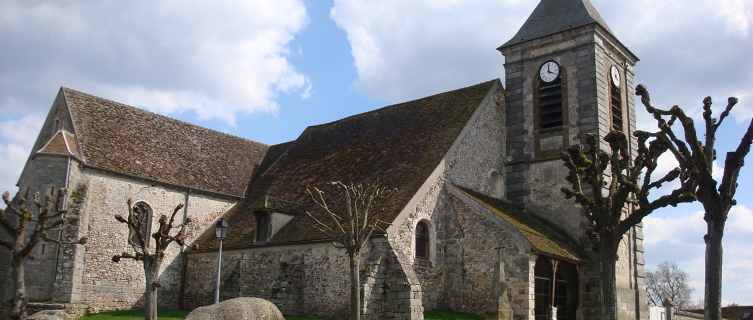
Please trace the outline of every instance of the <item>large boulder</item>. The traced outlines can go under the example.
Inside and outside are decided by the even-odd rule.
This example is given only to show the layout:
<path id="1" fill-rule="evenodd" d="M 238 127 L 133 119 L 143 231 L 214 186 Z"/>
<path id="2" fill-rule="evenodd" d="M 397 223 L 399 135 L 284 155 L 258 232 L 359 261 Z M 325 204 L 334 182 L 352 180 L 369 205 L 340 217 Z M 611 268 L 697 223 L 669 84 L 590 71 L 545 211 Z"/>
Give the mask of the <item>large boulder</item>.
<path id="1" fill-rule="evenodd" d="M 185 320 L 285 320 L 277 307 L 272 303 L 264 299 L 247 297 L 241 297 L 220 302 L 220 303 L 198 308 L 189 313 Z"/>
<path id="2" fill-rule="evenodd" d="M 63 310 L 44 310 L 35 313 L 32 315 L 26 318 L 26 320 L 75 320 L 74 318 Z"/>

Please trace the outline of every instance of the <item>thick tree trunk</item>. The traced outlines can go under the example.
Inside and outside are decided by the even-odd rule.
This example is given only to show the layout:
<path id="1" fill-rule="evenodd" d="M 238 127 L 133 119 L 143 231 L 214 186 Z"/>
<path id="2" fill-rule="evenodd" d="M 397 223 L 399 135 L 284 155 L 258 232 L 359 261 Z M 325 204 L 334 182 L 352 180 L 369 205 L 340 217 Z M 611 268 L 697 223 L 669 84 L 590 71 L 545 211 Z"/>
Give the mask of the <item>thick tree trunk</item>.
<path id="1" fill-rule="evenodd" d="M 25 284 L 24 280 L 25 274 L 24 266 L 26 258 L 18 258 L 14 256 L 12 260 L 13 278 L 15 282 L 15 293 L 13 303 L 13 310 L 11 315 L 11 319 L 16 320 L 24 320 L 27 316 L 26 306 L 28 302 L 28 297 L 25 291 Z"/>
<path id="2" fill-rule="evenodd" d="M 712 222 L 707 222 L 707 230 L 705 266 L 705 311 L 704 320 L 721 320 L 721 300 L 722 278 L 722 257 L 723 255 L 722 242 L 724 226 L 724 221 L 716 221 Z"/>
<path id="3" fill-rule="evenodd" d="M 144 262 L 146 280 L 145 299 L 144 309 L 145 313 L 145 320 L 157 320 L 157 309 L 158 285 L 154 283 L 159 283 L 159 279 L 158 276 L 160 261 L 151 261 L 147 258 Z"/>
<path id="4" fill-rule="evenodd" d="M 359 278 L 360 263 L 358 257 L 358 253 L 349 253 L 350 267 L 350 280 L 351 284 L 350 288 L 351 293 L 350 306 L 350 320 L 360 320 L 360 309 L 361 305 L 360 296 L 360 276 Z"/>
<path id="5" fill-rule="evenodd" d="M 620 237 L 604 235 L 600 236 L 600 272 L 601 280 L 602 320 L 617 320 L 618 311 L 617 308 L 616 272 L 617 253 L 620 241 Z"/>

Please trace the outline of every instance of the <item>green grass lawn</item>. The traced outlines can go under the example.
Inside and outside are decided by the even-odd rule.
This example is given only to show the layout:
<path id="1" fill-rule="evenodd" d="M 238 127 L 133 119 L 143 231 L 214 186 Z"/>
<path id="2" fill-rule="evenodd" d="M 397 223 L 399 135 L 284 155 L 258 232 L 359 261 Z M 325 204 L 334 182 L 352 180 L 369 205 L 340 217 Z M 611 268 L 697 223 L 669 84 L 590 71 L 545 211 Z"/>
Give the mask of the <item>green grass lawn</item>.
<path id="1" fill-rule="evenodd" d="M 130 310 L 125 310 L 104 312 L 96 314 L 82 316 L 81 320 L 144 320 L 144 309 L 132 309 Z M 158 318 L 161 320 L 182 320 L 188 315 L 189 311 L 173 310 L 164 310 L 160 309 L 158 312 Z"/>
<path id="2" fill-rule="evenodd" d="M 140 320 L 144 318 L 144 313 L 143 309 L 134 309 L 130 310 L 110 311 L 91 315 L 87 315 L 81 318 L 81 320 Z M 425 320 L 483 320 L 484 317 L 461 312 L 446 310 L 434 310 L 424 312 Z M 171 310 L 158 310 L 158 318 L 161 320 L 183 320 L 190 311 Z M 330 320 L 328 319 L 297 317 L 285 317 L 286 320 Z"/>

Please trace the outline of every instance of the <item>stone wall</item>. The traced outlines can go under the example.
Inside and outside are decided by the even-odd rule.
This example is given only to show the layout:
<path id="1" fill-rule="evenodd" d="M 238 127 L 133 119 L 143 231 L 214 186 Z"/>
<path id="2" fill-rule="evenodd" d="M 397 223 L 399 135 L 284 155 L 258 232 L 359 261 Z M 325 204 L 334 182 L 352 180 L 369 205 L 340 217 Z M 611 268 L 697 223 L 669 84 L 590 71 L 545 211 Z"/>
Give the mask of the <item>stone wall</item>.
<path id="1" fill-rule="evenodd" d="M 505 262 L 505 270 L 506 280 L 509 286 L 508 293 L 516 319 L 522 319 L 533 313 L 528 304 L 533 298 L 532 282 L 530 278 L 532 257 L 528 248 L 522 245 L 513 232 L 501 228 L 498 221 L 493 221 L 457 197 L 450 195 L 448 200 L 452 208 L 446 218 L 452 223 L 445 224 L 444 236 L 447 240 L 447 249 L 444 262 L 447 272 L 447 277 L 445 281 L 446 299 L 450 305 L 455 305 L 455 309 L 477 314 L 484 314 L 487 308 L 492 285 L 494 265 L 500 260 Z"/>
<path id="2" fill-rule="evenodd" d="M 344 319 L 348 317 L 350 296 L 349 260 L 344 250 L 335 248 L 330 241 L 299 244 L 261 246 L 249 248 L 223 250 L 222 258 L 220 301 L 240 297 L 259 297 L 273 302 L 284 315 Z M 360 273 L 364 303 L 361 308 L 365 319 L 422 319 L 421 288 L 404 255 L 394 250 L 384 238 L 374 237 L 362 254 Z M 187 276 L 183 304 L 189 309 L 212 304 L 214 300 L 217 266 L 217 251 L 188 253 Z"/>
<path id="3" fill-rule="evenodd" d="M 349 296 L 349 265 L 347 256 L 343 250 L 335 248 L 331 242 L 316 242 L 304 244 L 275 246 L 261 246 L 252 248 L 223 250 L 222 259 L 220 300 L 225 300 L 237 297 L 257 297 L 269 300 L 276 304 L 284 315 L 306 315 L 312 317 L 335 318 L 341 319 L 347 317 Z M 184 297 L 184 305 L 188 310 L 211 304 L 214 300 L 217 266 L 217 251 L 188 253 L 187 273 Z"/>
<path id="4" fill-rule="evenodd" d="M 115 214 L 128 215 L 126 200 L 130 198 L 135 202 L 145 201 L 153 211 L 151 222 L 153 231 L 161 215 L 170 215 L 175 207 L 182 203 L 185 207 L 175 217 L 179 222 L 186 215 L 194 220 L 187 230 L 187 242 L 191 242 L 214 223 L 216 219 L 238 200 L 159 183 L 155 181 L 141 180 L 91 168 L 71 166 L 71 184 L 76 192 L 75 197 L 81 207 L 76 210 L 84 217 L 78 227 L 70 231 L 69 238 L 87 236 L 89 240 L 85 246 L 67 248 L 58 264 L 55 300 L 67 302 L 79 302 L 91 305 L 94 310 L 106 310 L 128 308 L 140 305 L 145 287 L 143 267 L 140 263 L 129 259 L 124 259 L 117 263 L 112 262 L 112 256 L 132 250 L 127 243 L 129 232 L 127 226 L 115 220 Z M 160 307 L 177 309 L 183 261 L 180 255 L 181 247 L 173 243 L 167 250 L 160 272 L 161 287 L 158 294 Z"/>
<path id="5" fill-rule="evenodd" d="M 505 139 L 503 100 L 504 90 L 498 82 L 483 101 L 481 105 L 471 119 L 469 124 L 464 129 L 455 145 L 451 149 L 445 158 L 446 168 L 446 179 L 456 185 L 471 189 L 500 198 L 504 194 L 504 190 L 494 190 L 496 186 L 489 184 L 492 172 L 504 175 L 503 158 L 505 147 L 504 143 Z"/>
<path id="6" fill-rule="evenodd" d="M 19 181 L 19 193 L 15 199 L 19 197 L 26 198 L 28 202 L 27 206 L 33 213 L 38 214 L 37 209 L 33 202 L 33 196 L 35 192 L 40 192 L 40 200 L 44 203 L 44 197 L 53 190 L 53 202 L 58 194 L 58 189 L 66 187 L 66 175 L 69 158 L 64 156 L 39 155 L 29 162 L 26 167 L 26 173 Z M 53 299 L 53 277 L 55 277 L 55 264 L 59 255 L 57 244 L 41 241 L 32 252 L 36 258 L 32 260 L 27 260 L 25 265 L 26 271 L 25 283 L 28 296 L 31 301 L 48 301 Z M 2 301 L 13 298 L 13 283 L 11 282 L 10 253 L 4 246 L 0 251 L 0 297 Z M 53 239 L 59 238 L 58 232 L 48 232 Z M 27 234 L 28 236 L 34 228 L 33 221 L 29 227 Z"/>

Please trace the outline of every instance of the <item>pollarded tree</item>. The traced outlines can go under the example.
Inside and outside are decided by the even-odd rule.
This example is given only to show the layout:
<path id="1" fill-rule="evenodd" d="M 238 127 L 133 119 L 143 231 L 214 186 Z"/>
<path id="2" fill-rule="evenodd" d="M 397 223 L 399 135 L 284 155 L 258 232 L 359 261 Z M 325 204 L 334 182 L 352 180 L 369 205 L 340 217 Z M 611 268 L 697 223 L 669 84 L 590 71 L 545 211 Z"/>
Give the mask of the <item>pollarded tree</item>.
<path id="1" fill-rule="evenodd" d="M 128 217 L 124 218 L 120 215 L 115 216 L 116 220 L 127 225 L 132 236 L 127 239 L 134 253 L 123 252 L 122 254 L 113 256 L 113 262 L 118 262 L 124 258 L 131 259 L 142 262 L 145 274 L 146 283 L 145 298 L 145 320 L 157 320 L 157 290 L 161 285 L 159 279 L 159 271 L 164 258 L 167 247 L 173 242 L 183 245 L 185 240 L 185 226 L 191 222 L 190 218 L 177 225 L 173 225 L 177 212 L 183 207 L 183 203 L 176 206 L 169 220 L 166 215 L 162 215 L 159 220 L 159 227 L 151 236 L 154 240 L 154 248 L 151 248 L 144 231 L 144 226 L 149 223 L 148 214 L 141 206 L 133 206 L 132 200 L 128 198 L 127 203 L 129 210 Z M 170 232 L 174 228 L 179 228 L 178 233 L 171 237 Z"/>
<path id="2" fill-rule="evenodd" d="M 704 219 L 707 224 L 707 234 L 703 237 L 706 244 L 705 277 L 705 320 L 721 320 L 722 258 L 722 240 L 726 221 L 731 207 L 736 204 L 734 197 L 736 192 L 739 173 L 753 141 L 753 119 L 735 151 L 727 153 L 721 185 L 713 178 L 713 162 L 716 158 L 715 143 L 717 130 L 732 109 L 738 102 L 738 98 L 730 97 L 727 106 L 717 119 L 712 117 L 712 97 L 706 97 L 703 101 L 705 132 L 705 144 L 699 140 L 693 119 L 687 116 L 680 107 L 674 106 L 669 110 L 662 110 L 651 106 L 649 93 L 644 85 L 637 85 L 636 91 L 647 111 L 654 116 L 660 130 L 659 134 L 662 138 L 671 142 L 672 146 L 671 150 L 682 168 L 697 185 L 697 200 L 703 204 L 705 212 Z M 678 137 L 673 130 L 673 125 L 678 119 L 684 135 L 684 140 Z"/>
<path id="3" fill-rule="evenodd" d="M 672 300 L 679 309 L 690 309 L 693 303 L 691 295 L 694 290 L 689 284 L 689 274 L 683 270 L 679 269 L 676 263 L 664 261 L 658 265 L 656 270 L 647 270 L 645 279 L 649 302 L 652 306 L 660 307 L 666 299 Z"/>
<path id="4" fill-rule="evenodd" d="M 26 319 L 28 298 L 26 294 L 24 281 L 25 273 L 24 265 L 27 259 L 34 259 L 35 257 L 32 252 L 33 248 L 41 241 L 51 242 L 59 244 L 86 244 L 87 237 L 83 237 L 77 241 L 70 242 L 51 238 L 48 233 L 52 231 L 61 232 L 79 220 L 77 216 L 65 216 L 68 210 L 61 210 L 61 204 L 67 191 L 65 188 L 61 188 L 54 203 L 50 194 L 46 195 L 44 204 L 40 200 L 39 193 L 35 192 L 33 202 L 37 210 L 37 214 L 27 208 L 27 200 L 21 197 L 15 205 L 9 198 L 9 192 L 5 192 L 2 197 L 7 207 L 4 210 L 0 209 L 0 224 L 10 237 L 10 241 L 0 240 L 0 244 L 10 250 L 12 257 L 11 262 L 13 273 L 14 291 L 13 310 L 10 317 L 15 320 Z M 28 237 L 27 236 L 30 227 L 34 227 Z"/>
<path id="5" fill-rule="evenodd" d="M 383 187 L 378 182 L 369 184 L 365 186 L 360 184 L 356 185 L 352 184 L 347 185 L 341 182 L 330 182 L 342 191 L 346 206 L 344 212 L 335 212 L 328 206 L 324 197 L 324 192 L 316 188 L 306 190 L 316 204 L 325 210 L 329 223 L 322 221 L 310 213 L 306 212 L 316 223 L 315 227 L 333 239 L 336 247 L 344 249 L 349 258 L 351 290 L 350 320 L 360 320 L 360 309 L 361 305 L 360 294 L 360 280 L 359 276 L 360 264 L 360 251 L 375 229 L 388 225 L 388 223 L 379 220 L 372 210 L 375 203 L 378 199 L 384 198 L 396 190 Z"/>
<path id="6" fill-rule="evenodd" d="M 655 210 L 670 205 L 675 206 L 679 203 L 695 201 L 695 180 L 689 179 L 688 173 L 681 167 L 676 168 L 657 180 L 652 180 L 658 159 L 671 145 L 664 136 L 636 130 L 638 146 L 636 158 L 631 161 L 627 138 L 623 132 L 614 131 L 607 134 L 603 139 L 609 144 L 610 153 L 601 149 L 596 135 L 590 133 L 586 137 L 588 150 L 581 144 L 572 145 L 560 154 L 570 172 L 566 180 L 571 183 L 572 189 L 563 187 L 562 191 L 568 199 L 572 198 L 584 208 L 583 213 L 590 223 L 586 231 L 593 244 L 593 250 L 599 254 L 601 284 L 602 320 L 617 320 L 616 265 L 619 245 L 624 235 L 633 227 L 641 222 L 643 218 Z M 679 181 L 679 187 L 670 193 L 649 201 L 649 192 L 673 181 Z"/>

